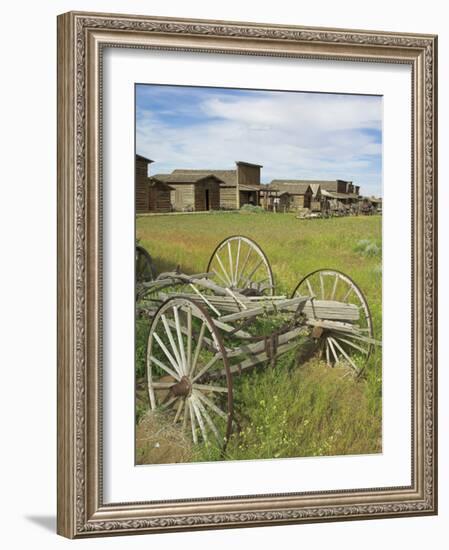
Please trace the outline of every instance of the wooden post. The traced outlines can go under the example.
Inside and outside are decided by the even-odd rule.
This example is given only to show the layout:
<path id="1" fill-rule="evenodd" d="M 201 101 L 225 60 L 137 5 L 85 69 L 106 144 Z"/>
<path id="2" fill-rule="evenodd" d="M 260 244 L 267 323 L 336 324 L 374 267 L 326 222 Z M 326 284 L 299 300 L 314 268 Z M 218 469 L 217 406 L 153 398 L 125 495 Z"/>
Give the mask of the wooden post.
<path id="1" fill-rule="evenodd" d="M 239 209 L 240 209 L 240 200 L 239 181 L 239 173 L 240 171 L 239 166 L 240 165 L 236 164 L 236 208 Z"/>

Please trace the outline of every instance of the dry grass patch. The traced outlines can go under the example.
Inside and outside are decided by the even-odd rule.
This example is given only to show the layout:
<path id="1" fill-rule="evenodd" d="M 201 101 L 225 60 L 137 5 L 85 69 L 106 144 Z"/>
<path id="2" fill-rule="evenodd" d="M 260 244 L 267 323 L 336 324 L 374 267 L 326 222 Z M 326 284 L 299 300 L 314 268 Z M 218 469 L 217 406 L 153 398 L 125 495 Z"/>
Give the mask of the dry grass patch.
<path id="1" fill-rule="evenodd" d="M 156 464 L 179 463 L 190 462 L 192 458 L 192 453 L 191 444 L 181 429 L 173 425 L 173 422 L 161 413 L 156 413 L 152 411 L 147 411 L 141 418 L 136 429 L 136 464 Z"/>

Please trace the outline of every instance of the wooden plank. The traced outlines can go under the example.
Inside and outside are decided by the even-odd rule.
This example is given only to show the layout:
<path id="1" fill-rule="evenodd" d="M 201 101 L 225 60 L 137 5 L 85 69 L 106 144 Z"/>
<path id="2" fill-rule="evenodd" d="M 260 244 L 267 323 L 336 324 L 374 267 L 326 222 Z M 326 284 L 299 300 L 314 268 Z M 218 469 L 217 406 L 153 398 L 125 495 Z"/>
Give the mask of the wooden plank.
<path id="1" fill-rule="evenodd" d="M 342 334 L 342 336 L 347 336 L 365 342 L 375 345 L 382 346 L 382 342 L 373 338 L 364 335 L 360 333 L 358 327 L 351 324 L 342 322 L 310 319 L 308 319 L 307 324 L 311 326 L 319 326 L 326 329 Z"/>
<path id="2" fill-rule="evenodd" d="M 263 351 L 265 348 L 265 339 L 262 339 L 257 342 L 252 343 L 248 344 L 243 344 L 230 351 L 226 352 L 229 358 L 236 357 L 243 354 L 256 354 Z M 306 329 L 302 326 L 293 329 L 278 336 L 278 347 L 282 346 L 282 345 L 287 343 L 301 335 L 306 336 L 306 332 L 309 329 Z"/>
<path id="3" fill-rule="evenodd" d="M 325 300 L 318 300 L 309 300 L 304 306 L 302 311 L 307 317 L 312 318 L 331 320 L 353 321 L 354 322 L 359 320 L 360 314 L 358 307 L 353 304 L 349 304 L 337 301 Z"/>
<path id="4" fill-rule="evenodd" d="M 290 308 L 294 306 L 298 306 L 302 303 L 308 302 L 309 298 L 305 297 L 299 297 L 275 303 L 266 303 L 262 306 L 257 306 L 247 310 L 237 313 L 224 316 L 220 319 L 224 322 L 228 322 L 236 320 L 240 320 L 245 318 L 252 317 L 256 315 L 272 311 L 281 311 L 284 309 Z"/>
<path id="5" fill-rule="evenodd" d="M 266 352 L 261 353 L 257 354 L 250 357 L 241 362 L 230 367 L 231 374 L 238 373 L 241 371 L 257 365 L 268 360 L 269 358 Z M 278 347 L 277 352 L 277 356 L 291 350 L 299 344 L 296 342 L 290 342 Z M 225 375 L 225 371 L 224 370 L 220 371 L 220 375 Z"/>

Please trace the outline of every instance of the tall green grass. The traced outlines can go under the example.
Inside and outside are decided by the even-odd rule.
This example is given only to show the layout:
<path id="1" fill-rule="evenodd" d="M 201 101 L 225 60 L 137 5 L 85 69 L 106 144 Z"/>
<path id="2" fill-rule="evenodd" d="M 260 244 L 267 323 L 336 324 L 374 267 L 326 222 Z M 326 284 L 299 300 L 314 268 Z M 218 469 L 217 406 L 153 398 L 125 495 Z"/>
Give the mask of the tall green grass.
<path id="1" fill-rule="evenodd" d="M 224 458 L 232 460 L 244 459 L 376 453 L 382 449 L 382 372 L 381 349 L 377 349 L 367 364 L 362 377 L 355 379 L 343 368 L 330 368 L 316 355 L 306 362 L 298 361 L 295 351 L 287 354 L 278 360 L 275 368 L 258 368 L 246 374 L 234 377 L 234 398 L 236 425 Z M 289 214 L 269 214 L 261 216 L 250 213 L 217 213 L 176 216 L 137 217 L 137 236 L 153 257 L 158 273 L 178 267 L 185 273 L 203 272 L 216 245 L 230 235 L 241 234 L 253 238 L 263 249 L 271 262 L 278 293 L 290 295 L 299 281 L 310 272 L 320 268 L 334 268 L 344 272 L 354 279 L 366 297 L 372 314 L 375 337 L 380 340 L 382 331 L 382 241 L 381 218 L 377 216 L 300 220 Z M 146 342 L 148 322 L 139 320 L 137 324 L 136 355 L 136 374 L 139 379 L 144 375 Z M 200 445 L 193 452 L 193 461 L 223 460 L 217 449 Z M 138 404 L 138 417 L 143 414 L 145 407 Z"/>

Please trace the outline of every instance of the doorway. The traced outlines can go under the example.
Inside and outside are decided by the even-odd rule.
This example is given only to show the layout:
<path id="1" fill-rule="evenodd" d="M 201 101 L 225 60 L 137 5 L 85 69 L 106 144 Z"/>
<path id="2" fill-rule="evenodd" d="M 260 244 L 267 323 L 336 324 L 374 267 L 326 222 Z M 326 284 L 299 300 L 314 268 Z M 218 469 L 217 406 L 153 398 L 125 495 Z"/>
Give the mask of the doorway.
<path id="1" fill-rule="evenodd" d="M 205 209 L 206 211 L 210 210 L 210 204 L 209 193 L 209 189 L 206 189 L 205 192 Z"/>

